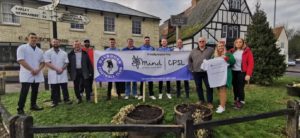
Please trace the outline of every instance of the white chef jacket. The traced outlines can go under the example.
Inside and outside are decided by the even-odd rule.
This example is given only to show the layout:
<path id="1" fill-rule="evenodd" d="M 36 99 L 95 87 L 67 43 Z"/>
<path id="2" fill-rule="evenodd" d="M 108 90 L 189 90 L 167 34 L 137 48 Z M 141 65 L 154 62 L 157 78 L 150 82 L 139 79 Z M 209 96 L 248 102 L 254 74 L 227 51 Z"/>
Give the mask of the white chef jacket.
<path id="1" fill-rule="evenodd" d="M 27 62 L 30 67 L 34 69 L 38 69 L 40 65 L 40 64 L 44 62 L 43 57 L 43 51 L 39 48 L 36 45 L 35 50 L 28 44 L 22 44 L 24 45 L 20 45 L 17 50 L 17 61 L 24 60 Z M 36 75 L 35 76 L 30 73 L 32 72 L 28 70 L 21 65 L 20 68 L 19 76 L 19 80 L 22 84 L 22 82 L 30 83 L 37 82 L 35 83 L 43 82 L 44 80 L 43 72 L 42 70 Z"/>
<path id="2" fill-rule="evenodd" d="M 59 48 L 59 52 L 55 52 L 54 48 L 51 48 L 45 52 L 44 57 L 45 63 L 47 63 L 51 62 L 55 67 L 62 68 L 64 65 L 69 63 L 68 56 L 66 52 L 60 49 Z M 48 68 L 48 83 L 51 84 L 67 83 L 68 82 L 67 69 L 66 69 L 60 74 L 59 74 L 54 70 L 50 68 Z"/>

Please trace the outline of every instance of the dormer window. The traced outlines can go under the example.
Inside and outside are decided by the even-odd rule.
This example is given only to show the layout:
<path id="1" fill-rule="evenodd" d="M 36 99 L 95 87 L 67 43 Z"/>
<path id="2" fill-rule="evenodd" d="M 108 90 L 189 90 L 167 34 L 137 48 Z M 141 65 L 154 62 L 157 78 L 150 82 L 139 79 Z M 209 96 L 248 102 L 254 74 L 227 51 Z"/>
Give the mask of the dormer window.
<path id="1" fill-rule="evenodd" d="M 229 3 L 230 10 L 235 11 L 240 11 L 241 9 L 241 0 L 230 0 Z"/>

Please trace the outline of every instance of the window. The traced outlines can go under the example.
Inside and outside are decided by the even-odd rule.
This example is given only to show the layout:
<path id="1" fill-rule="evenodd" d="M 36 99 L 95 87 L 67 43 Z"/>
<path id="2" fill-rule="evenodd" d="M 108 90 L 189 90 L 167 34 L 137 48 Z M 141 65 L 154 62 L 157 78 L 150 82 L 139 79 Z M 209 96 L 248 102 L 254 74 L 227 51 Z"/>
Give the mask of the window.
<path id="1" fill-rule="evenodd" d="M 109 32 L 115 32 L 115 18 L 110 16 L 105 16 L 104 19 L 104 31 Z"/>
<path id="2" fill-rule="evenodd" d="M 283 50 L 284 48 L 284 42 L 281 42 L 281 46 L 280 46 Z"/>
<path id="3" fill-rule="evenodd" d="M 222 34 L 221 36 L 222 38 L 226 38 L 235 39 L 239 37 L 239 26 L 235 25 L 223 25 L 222 28 Z"/>
<path id="4" fill-rule="evenodd" d="M 141 34 L 141 21 L 139 20 L 133 20 L 132 23 L 132 33 L 135 34 Z"/>
<path id="5" fill-rule="evenodd" d="M 227 36 L 227 28 L 228 26 L 227 25 L 223 25 L 222 29 L 222 33 L 221 38 L 226 38 Z"/>
<path id="6" fill-rule="evenodd" d="M 16 4 L 8 3 L 2 3 L 2 21 L 3 23 L 18 24 L 20 23 L 20 17 L 14 15 L 11 11 L 11 8 Z"/>
<path id="7" fill-rule="evenodd" d="M 84 24 L 71 23 L 70 26 L 71 24 L 71 29 L 73 29 L 84 30 Z"/>
<path id="8" fill-rule="evenodd" d="M 230 9 L 231 10 L 241 10 L 241 1 L 239 0 L 230 0 L 229 3 L 230 7 L 229 5 Z"/>
<path id="9" fill-rule="evenodd" d="M 21 43 L 0 43 L 0 54 L 1 52 L 0 60 L 0 64 L 17 64 L 16 52 L 19 45 L 21 45 Z"/>

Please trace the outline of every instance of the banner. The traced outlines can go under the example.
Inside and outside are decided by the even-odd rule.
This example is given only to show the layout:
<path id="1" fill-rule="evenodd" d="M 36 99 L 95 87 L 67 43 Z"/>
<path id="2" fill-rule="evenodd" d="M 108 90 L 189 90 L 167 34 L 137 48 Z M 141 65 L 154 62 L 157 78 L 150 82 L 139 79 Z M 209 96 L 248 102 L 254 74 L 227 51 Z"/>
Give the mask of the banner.
<path id="1" fill-rule="evenodd" d="M 191 52 L 170 52 L 148 51 L 99 51 L 95 50 L 94 56 L 94 60 L 95 70 L 94 68 L 95 75 L 94 77 L 97 82 L 119 82 L 142 81 L 149 81 L 184 80 L 188 80 L 192 79 L 192 75 L 188 69 L 188 57 Z"/>

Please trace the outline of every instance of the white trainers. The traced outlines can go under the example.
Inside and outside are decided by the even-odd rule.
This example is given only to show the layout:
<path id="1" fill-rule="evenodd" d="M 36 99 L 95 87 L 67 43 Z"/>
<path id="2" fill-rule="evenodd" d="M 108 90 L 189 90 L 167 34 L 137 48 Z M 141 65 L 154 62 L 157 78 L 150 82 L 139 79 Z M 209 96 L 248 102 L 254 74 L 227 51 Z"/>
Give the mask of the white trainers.
<path id="1" fill-rule="evenodd" d="M 171 94 L 167 94 L 169 93 L 165 94 L 167 95 L 168 99 L 172 99 L 172 98 Z"/>
<path id="2" fill-rule="evenodd" d="M 153 99 L 151 100 L 156 100 L 156 97 L 154 96 L 149 96 L 149 98 Z"/>
<path id="3" fill-rule="evenodd" d="M 137 99 L 140 97 L 136 95 L 133 97 Z"/>
<path id="4" fill-rule="evenodd" d="M 164 95 L 160 94 L 159 95 L 158 99 L 162 99 L 162 96 Z"/>
<path id="5" fill-rule="evenodd" d="M 225 107 L 224 109 L 220 104 L 216 111 L 216 113 L 223 113 L 225 111 Z"/>
<path id="6" fill-rule="evenodd" d="M 124 99 L 127 99 L 125 100 L 129 99 L 129 96 L 125 96 Z"/>
<path id="7" fill-rule="evenodd" d="M 144 99 L 143 98 L 143 96 L 138 96 L 138 100 Z"/>

